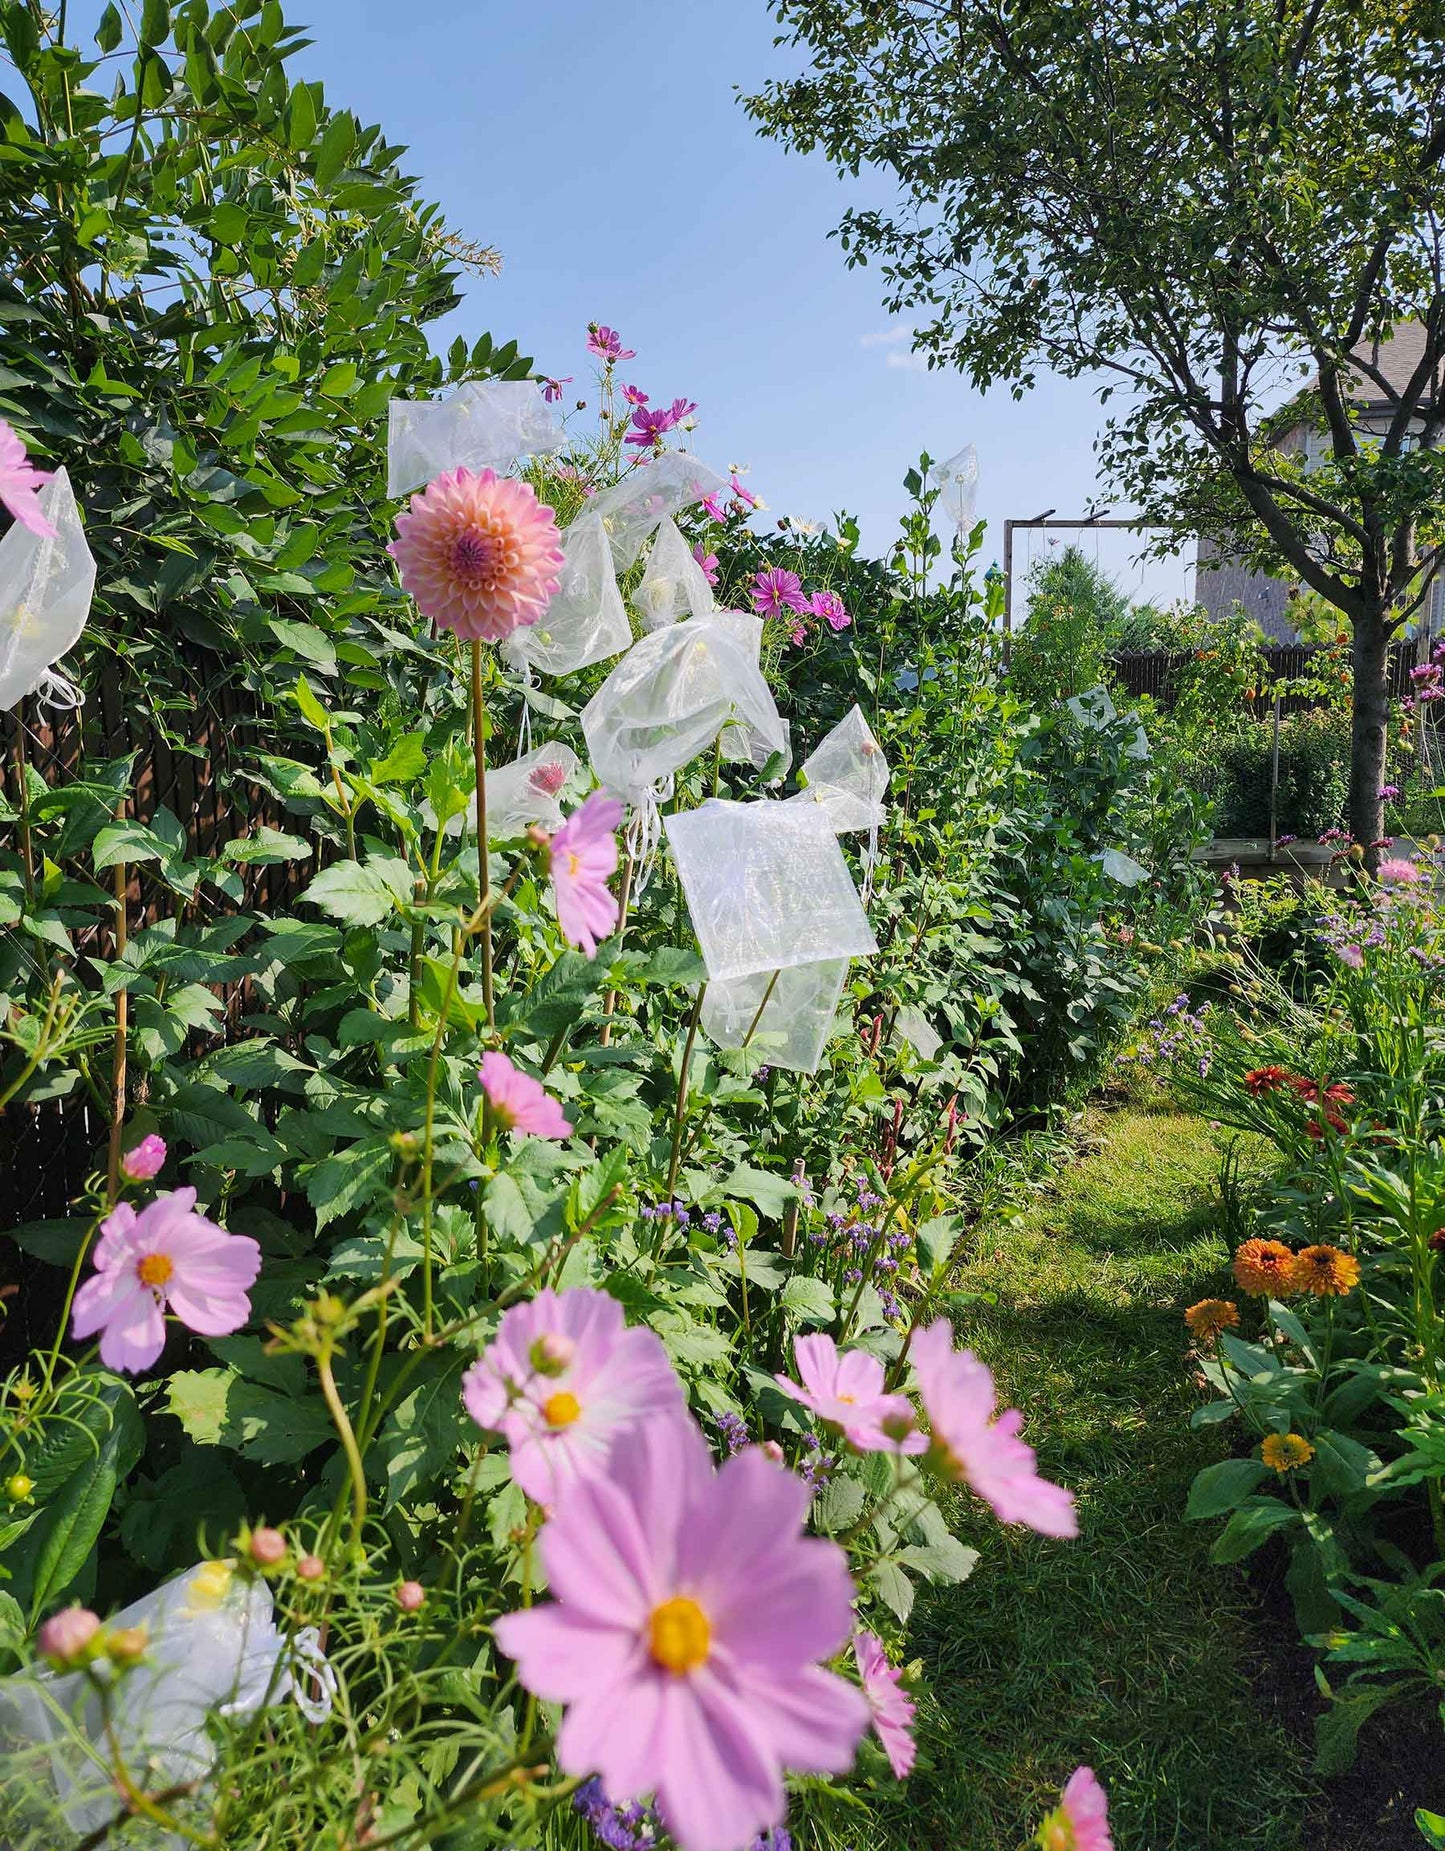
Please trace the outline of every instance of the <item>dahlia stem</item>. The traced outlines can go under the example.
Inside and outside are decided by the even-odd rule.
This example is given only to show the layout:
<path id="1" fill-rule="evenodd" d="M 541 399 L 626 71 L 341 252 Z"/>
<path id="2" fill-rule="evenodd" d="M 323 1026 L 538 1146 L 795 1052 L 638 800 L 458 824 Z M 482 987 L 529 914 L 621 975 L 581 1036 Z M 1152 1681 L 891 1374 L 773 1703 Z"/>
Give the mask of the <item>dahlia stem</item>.
<path id="1" fill-rule="evenodd" d="M 482 912 L 481 943 L 483 996 L 488 1030 L 495 1028 L 489 868 L 489 842 L 486 795 L 485 719 L 482 689 L 481 643 L 475 640 L 471 645 L 471 716 L 475 769 L 477 832 L 480 882 L 479 907 Z"/>

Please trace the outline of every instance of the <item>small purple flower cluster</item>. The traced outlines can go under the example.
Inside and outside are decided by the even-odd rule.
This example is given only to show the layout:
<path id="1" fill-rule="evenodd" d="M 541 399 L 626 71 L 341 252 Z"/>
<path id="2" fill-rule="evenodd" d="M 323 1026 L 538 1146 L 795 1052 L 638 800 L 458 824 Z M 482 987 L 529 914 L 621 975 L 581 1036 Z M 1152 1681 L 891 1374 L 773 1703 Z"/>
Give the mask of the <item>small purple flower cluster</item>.
<path id="1" fill-rule="evenodd" d="M 660 1841 L 661 1825 L 650 1808 L 636 1803 L 620 1809 L 609 1801 L 598 1778 L 593 1776 L 579 1788 L 573 1798 L 574 1809 L 582 1816 L 599 1842 L 613 1851 L 651 1851 Z M 757 1836 L 745 1851 L 792 1851 L 791 1836 L 785 1827 L 779 1826 Z"/>
<path id="2" fill-rule="evenodd" d="M 797 1469 L 804 1483 L 815 1492 L 825 1487 L 829 1481 L 832 1469 L 836 1461 L 834 1457 L 823 1452 L 821 1443 L 813 1433 L 803 1434 L 802 1442 L 806 1455 L 801 1461 Z"/>
<path id="3" fill-rule="evenodd" d="M 1151 1019 L 1141 1043 L 1120 1058 L 1147 1067 L 1166 1067 L 1185 1057 L 1195 1060 L 1201 1079 L 1209 1072 L 1209 1026 L 1206 1010 L 1192 1010 L 1189 995 L 1181 993 L 1157 1016 Z"/>
<path id="4" fill-rule="evenodd" d="M 715 1429 L 726 1446 L 730 1457 L 740 1453 L 750 1442 L 750 1437 L 746 1423 L 741 1416 L 731 1411 L 725 1410 L 714 1417 Z"/>
<path id="5" fill-rule="evenodd" d="M 868 1217 L 885 1203 L 885 1198 L 860 1184 L 853 1209 L 848 1215 L 835 1210 L 824 1215 L 824 1226 L 809 1232 L 809 1244 L 826 1249 L 829 1259 L 844 1262 L 840 1280 L 845 1287 L 857 1288 L 866 1277 L 875 1285 L 884 1314 L 894 1321 L 902 1316 L 902 1306 L 896 1294 L 896 1282 L 902 1262 L 901 1257 L 911 1244 L 911 1235 L 901 1229 L 885 1235 L 883 1226 Z M 803 1198 L 811 1204 L 811 1190 Z"/>
<path id="6" fill-rule="evenodd" d="M 1319 846 L 1335 847 L 1340 846 L 1347 847 L 1352 840 L 1347 830 L 1339 828 L 1333 828 L 1321 834 L 1317 839 Z"/>

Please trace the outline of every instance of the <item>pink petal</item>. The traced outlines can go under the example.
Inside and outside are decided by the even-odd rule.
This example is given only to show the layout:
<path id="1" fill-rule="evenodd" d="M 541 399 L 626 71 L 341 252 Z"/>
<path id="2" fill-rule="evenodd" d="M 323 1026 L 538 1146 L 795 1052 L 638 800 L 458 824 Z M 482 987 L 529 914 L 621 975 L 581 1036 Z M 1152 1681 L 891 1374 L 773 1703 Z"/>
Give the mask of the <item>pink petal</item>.
<path id="1" fill-rule="evenodd" d="M 872 1714 L 866 1697 L 854 1685 L 823 1669 L 810 1666 L 785 1678 L 753 1674 L 739 1680 L 739 1690 L 752 1720 L 781 1764 L 791 1770 L 814 1773 L 842 1773 L 851 1768 L 859 1742 L 868 1727 Z"/>
<path id="2" fill-rule="evenodd" d="M 138 1285 L 135 1291 L 120 1303 L 101 1331 L 100 1356 L 106 1367 L 117 1371 L 136 1373 L 151 1367 L 159 1358 L 164 1347 L 165 1327 L 162 1312 L 151 1292 Z"/>
<path id="3" fill-rule="evenodd" d="M 757 1834 L 783 1822 L 787 1802 L 777 1762 L 743 1705 L 714 1678 L 696 1675 L 670 1680 L 665 1690 L 661 1737 L 661 1769 L 657 1783 L 658 1810 L 683 1851 L 742 1851 Z"/>
<path id="4" fill-rule="evenodd" d="M 552 1602 L 497 1618 L 492 1631 L 499 1648 L 516 1663 L 524 1685 L 546 1701 L 569 1703 L 614 1687 L 641 1650 L 637 1633 L 597 1623 Z"/>
<path id="5" fill-rule="evenodd" d="M 610 1800 L 616 1805 L 640 1798 L 655 1787 L 662 1757 L 660 1736 L 668 1676 L 646 1661 L 605 1678 L 598 1678 L 567 1713 L 557 1738 L 558 1762 L 564 1771 L 575 1774 L 597 1773 Z"/>

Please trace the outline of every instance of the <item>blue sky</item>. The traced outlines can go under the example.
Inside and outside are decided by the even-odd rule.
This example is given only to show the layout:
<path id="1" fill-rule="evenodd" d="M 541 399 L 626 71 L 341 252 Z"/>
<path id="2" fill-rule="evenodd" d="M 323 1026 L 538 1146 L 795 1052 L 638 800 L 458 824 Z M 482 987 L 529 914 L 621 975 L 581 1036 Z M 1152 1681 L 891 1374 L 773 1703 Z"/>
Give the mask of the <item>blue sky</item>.
<path id="1" fill-rule="evenodd" d="M 1001 554 L 1003 517 L 1082 512 L 1098 491 L 1091 442 L 1102 416 L 1087 384 L 1050 379 L 1017 404 L 1002 390 L 980 398 L 961 376 L 920 371 L 906 336 L 882 311 L 877 273 L 847 269 L 831 230 L 859 183 L 840 183 L 820 158 L 804 159 L 757 137 L 734 94 L 797 62 L 772 46 L 773 22 L 761 0 L 410 0 L 289 0 L 287 13 L 315 39 L 295 68 L 326 83 L 328 101 L 381 124 L 456 229 L 503 252 L 503 275 L 471 282 L 466 302 L 439 330 L 517 339 L 547 373 L 577 375 L 577 395 L 588 396 L 585 326 L 593 318 L 615 326 L 638 355 L 625 374 L 664 403 L 680 393 L 700 402 L 695 450 L 716 467 L 745 462 L 770 511 L 823 520 L 844 506 L 859 516 L 868 550 L 884 551 L 906 504 L 900 478 L 922 448 L 944 458 L 973 440 L 981 457 L 980 513 L 989 520 L 988 555 Z M 1124 583 L 1169 599 L 1187 594 L 1193 577 L 1183 564 L 1140 567 L 1126 534 L 1085 542 Z M 1016 570 L 1028 564 L 1027 538 L 1019 536 Z"/>

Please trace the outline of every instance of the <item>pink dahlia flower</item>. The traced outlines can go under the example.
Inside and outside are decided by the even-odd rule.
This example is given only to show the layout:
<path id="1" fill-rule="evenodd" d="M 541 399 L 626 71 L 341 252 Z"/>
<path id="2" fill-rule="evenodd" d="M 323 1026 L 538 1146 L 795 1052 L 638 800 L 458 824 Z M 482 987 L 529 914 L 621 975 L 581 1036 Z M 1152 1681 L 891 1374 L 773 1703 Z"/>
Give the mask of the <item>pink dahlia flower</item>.
<path id="1" fill-rule="evenodd" d="M 719 575 L 719 560 L 717 554 L 709 552 L 704 542 L 696 542 L 692 549 L 693 556 L 700 568 L 709 586 L 716 587 Z"/>
<path id="2" fill-rule="evenodd" d="M 587 351 L 608 365 L 636 358 L 636 351 L 622 348 L 620 336 L 607 324 L 589 324 Z"/>
<path id="3" fill-rule="evenodd" d="M 871 1632 L 858 1632 L 854 1639 L 855 1659 L 872 1716 L 873 1726 L 884 1748 L 894 1775 L 901 1780 L 911 1772 L 916 1758 L 916 1746 L 912 1733 L 916 1706 L 903 1688 L 901 1672 L 889 1663 L 881 1643 Z"/>
<path id="4" fill-rule="evenodd" d="M 1381 883 L 1389 885 L 1413 885 L 1424 881 L 1424 872 L 1416 862 L 1402 858 L 1387 858 L 1378 863 L 1377 876 Z"/>
<path id="5" fill-rule="evenodd" d="M 793 1351 L 802 1385 L 779 1373 L 774 1379 L 785 1392 L 824 1420 L 841 1428 L 851 1444 L 863 1451 L 893 1450 L 911 1454 L 927 1451 L 928 1439 L 917 1430 L 911 1403 L 906 1395 L 884 1393 L 884 1367 L 879 1359 L 859 1349 L 839 1355 L 833 1339 L 823 1333 L 796 1337 Z"/>
<path id="6" fill-rule="evenodd" d="M 1072 1494 L 1038 1475 L 1035 1453 L 1018 1435 L 1023 1416 L 1011 1408 L 994 1419 L 996 1393 L 991 1371 L 969 1351 L 954 1352 L 952 1327 L 942 1318 L 915 1335 L 912 1352 L 924 1408 L 932 1430 L 933 1450 L 940 1470 L 949 1477 L 968 1484 L 1005 1523 L 1021 1522 L 1043 1535 L 1074 1537 L 1078 1529 Z"/>
<path id="7" fill-rule="evenodd" d="M 25 444 L 5 420 L 0 419 L 0 500 L 17 523 L 41 537 L 55 537 L 58 531 L 41 510 L 37 497 L 38 490 L 51 480 L 51 473 L 38 470 L 29 461 Z"/>
<path id="8" fill-rule="evenodd" d="M 683 1851 L 737 1851 L 785 1816 L 784 1770 L 837 1775 L 849 1767 L 870 1713 L 862 1693 L 821 1666 L 848 1638 L 854 1589 L 841 1548 L 801 1533 L 810 1498 L 807 1486 L 751 1446 L 714 1472 L 707 1445 L 692 1420 L 656 1419 L 614 1448 L 605 1475 L 574 1488 L 542 1532 L 540 1547 L 554 1601 L 498 1619 L 493 1633 L 529 1691 L 567 1707 L 557 1739 L 558 1765 L 570 1775 L 596 1773 L 614 1805 L 655 1792 L 662 1820 Z"/>
<path id="9" fill-rule="evenodd" d="M 838 632 L 850 626 L 852 619 L 839 596 L 829 590 L 813 594 L 810 604 L 811 614 L 825 620 L 833 631 Z"/>
<path id="10" fill-rule="evenodd" d="M 808 601 L 803 593 L 798 575 L 785 569 L 775 567 L 759 571 L 754 578 L 751 595 L 755 612 L 765 618 L 780 617 L 785 611 L 800 615 L 808 610 Z"/>
<path id="11" fill-rule="evenodd" d="M 499 641 L 540 619 L 558 588 L 565 559 L 559 547 L 554 510 L 541 502 L 527 483 L 499 476 L 490 468 L 474 473 L 464 467 L 437 477 L 397 519 L 397 539 L 387 548 L 397 564 L 403 589 L 411 595 L 422 614 L 466 641 Z"/>
<path id="12" fill-rule="evenodd" d="M 1037 1841 L 1041 1851 L 1113 1851 L 1113 1842 L 1108 1828 L 1107 1799 L 1103 1789 L 1090 1767 L 1082 1766 L 1074 1771 L 1064 1789 L 1060 1805 L 1042 1824 Z"/>
<path id="13" fill-rule="evenodd" d="M 549 797 L 557 795 L 566 783 L 568 774 L 566 766 L 557 760 L 536 765 L 529 775 L 528 782 L 538 792 Z"/>
<path id="14" fill-rule="evenodd" d="M 619 918 L 619 904 L 606 884 L 617 869 L 619 856 L 615 833 L 624 813 L 621 802 L 595 790 L 551 837 L 548 852 L 557 916 L 564 938 L 590 958 L 595 957 L 598 943 L 613 931 Z"/>
<path id="15" fill-rule="evenodd" d="M 659 1338 L 647 1328 L 627 1328 L 620 1304 L 606 1293 L 579 1287 L 558 1294 L 548 1289 L 505 1312 L 492 1343 L 463 1378 L 463 1399 L 477 1425 L 502 1434 L 510 1444 L 513 1477 L 535 1501 L 551 1506 L 561 1491 L 604 1472 L 612 1443 L 659 1416 L 680 1417 L 683 1410 L 682 1390 Z"/>
<path id="16" fill-rule="evenodd" d="M 573 1128 L 558 1103 L 537 1080 L 520 1070 L 502 1052 L 490 1051 L 484 1054 L 478 1076 L 486 1096 L 490 1121 L 502 1128 L 546 1138 L 563 1139 L 570 1136 Z"/>
<path id="17" fill-rule="evenodd" d="M 150 1367 L 160 1356 L 165 1340 L 164 1313 L 167 1307 L 190 1329 L 203 1336 L 224 1336 L 238 1330 L 250 1316 L 249 1290 L 260 1271 L 260 1248 L 253 1238 L 232 1234 L 195 1212 L 196 1189 L 189 1187 L 158 1197 L 138 1213 L 127 1203 L 119 1203 L 101 1224 L 101 1237 L 93 1256 L 96 1271 L 75 1297 L 72 1335 L 79 1340 L 100 1332 L 100 1357 L 107 1368 L 133 1373 Z"/>
<path id="18" fill-rule="evenodd" d="M 120 1161 L 120 1173 L 129 1182 L 136 1183 L 150 1180 L 156 1176 L 164 1165 L 167 1149 L 165 1142 L 156 1134 L 148 1134 L 123 1155 Z"/>

